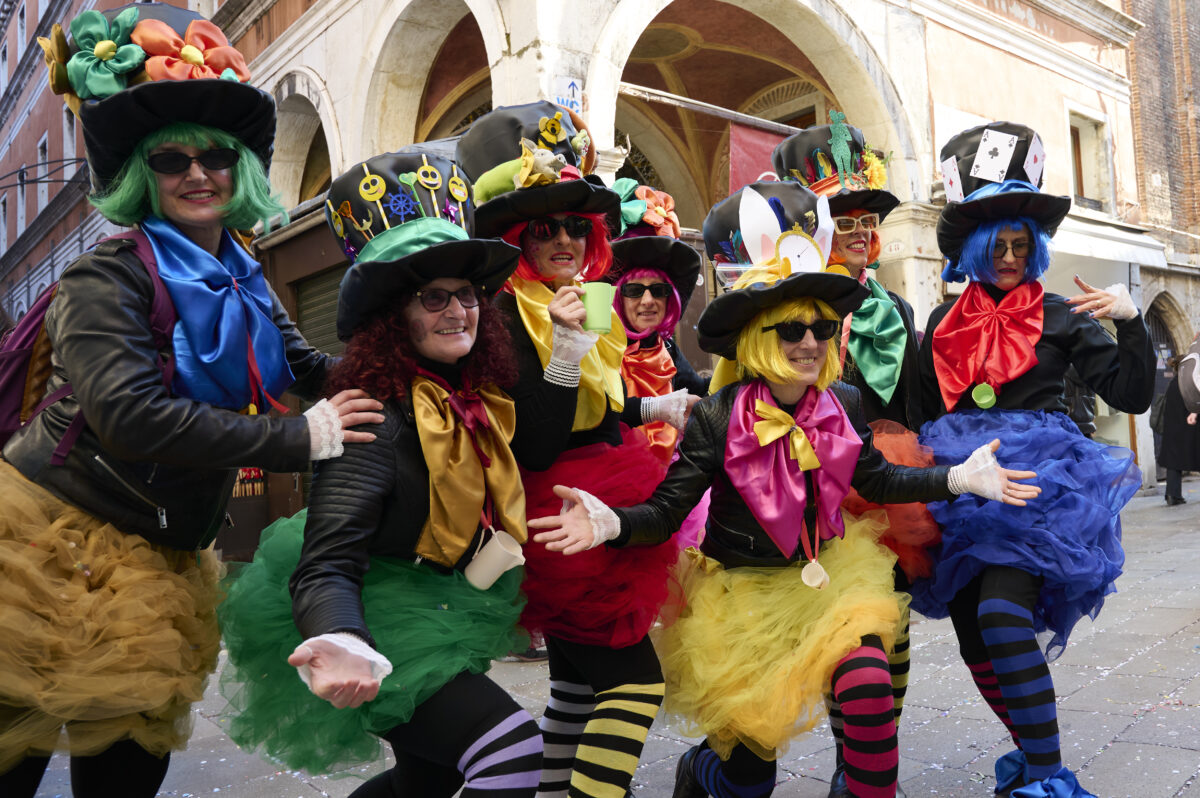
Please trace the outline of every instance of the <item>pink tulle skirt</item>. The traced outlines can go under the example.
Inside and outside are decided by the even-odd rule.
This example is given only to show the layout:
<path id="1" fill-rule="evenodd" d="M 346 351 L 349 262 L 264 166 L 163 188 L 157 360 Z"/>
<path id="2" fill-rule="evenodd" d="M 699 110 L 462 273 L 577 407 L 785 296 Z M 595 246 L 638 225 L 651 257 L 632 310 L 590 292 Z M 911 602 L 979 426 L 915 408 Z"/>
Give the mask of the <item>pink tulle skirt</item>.
<path id="1" fill-rule="evenodd" d="M 571 556 L 547 550 L 543 544 L 535 543 L 531 537 L 524 547 L 526 576 L 523 588 L 529 599 L 520 621 L 527 630 L 578 643 L 620 648 L 635 644 L 645 636 L 668 596 L 668 576 L 679 551 L 672 540 L 655 546 L 610 547 L 605 545 Z M 545 472 L 522 472 L 529 518 L 559 514 L 563 503 L 551 491 L 558 484 L 585 490 L 611 507 L 633 506 L 648 498 L 665 474 L 666 464 L 652 452 L 644 433 L 622 426 L 622 445 L 595 444 L 567 451 Z"/>

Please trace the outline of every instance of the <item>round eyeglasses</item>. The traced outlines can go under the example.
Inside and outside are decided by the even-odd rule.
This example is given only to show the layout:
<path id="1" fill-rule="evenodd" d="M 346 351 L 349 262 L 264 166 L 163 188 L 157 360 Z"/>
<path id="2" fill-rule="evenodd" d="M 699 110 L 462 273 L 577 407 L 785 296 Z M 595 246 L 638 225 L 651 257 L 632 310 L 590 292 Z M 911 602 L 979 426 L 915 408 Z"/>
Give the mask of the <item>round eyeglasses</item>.
<path id="1" fill-rule="evenodd" d="M 449 305 L 451 296 L 456 297 L 463 308 L 476 308 L 480 303 L 480 291 L 477 286 L 467 285 L 452 292 L 442 288 L 430 288 L 418 290 L 414 292 L 424 309 L 430 312 L 438 312 L 443 310 Z"/>

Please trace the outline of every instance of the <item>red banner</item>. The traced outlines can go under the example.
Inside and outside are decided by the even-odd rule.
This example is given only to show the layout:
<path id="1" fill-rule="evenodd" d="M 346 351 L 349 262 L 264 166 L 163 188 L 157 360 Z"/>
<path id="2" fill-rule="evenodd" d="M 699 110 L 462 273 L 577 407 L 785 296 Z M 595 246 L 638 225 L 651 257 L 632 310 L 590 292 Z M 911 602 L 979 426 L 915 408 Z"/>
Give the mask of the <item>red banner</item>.
<path id="1" fill-rule="evenodd" d="M 774 172 L 771 161 L 771 155 L 774 149 L 785 137 L 781 135 L 745 126 L 731 122 L 729 137 L 729 193 L 732 194 L 746 185 L 751 183 L 778 179 Z"/>

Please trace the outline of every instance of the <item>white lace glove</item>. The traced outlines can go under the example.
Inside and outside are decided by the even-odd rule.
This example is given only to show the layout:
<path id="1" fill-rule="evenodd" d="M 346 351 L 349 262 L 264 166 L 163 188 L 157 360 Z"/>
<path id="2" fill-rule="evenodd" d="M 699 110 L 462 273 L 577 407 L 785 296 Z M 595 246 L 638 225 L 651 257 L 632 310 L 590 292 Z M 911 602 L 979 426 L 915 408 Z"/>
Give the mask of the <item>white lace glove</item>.
<path id="1" fill-rule="evenodd" d="M 393 667 L 389 660 L 359 637 L 349 633 L 339 632 L 324 634 L 307 640 L 301 645 L 306 645 L 316 640 L 324 641 L 336 646 L 350 653 L 363 657 L 370 662 L 372 678 L 381 680 L 392 673 Z M 311 691 L 312 671 L 310 665 L 305 664 L 297 667 L 299 677 Z"/>
<path id="2" fill-rule="evenodd" d="M 1006 480 L 989 445 L 985 444 L 976 449 L 964 463 L 951 467 L 948 477 L 948 486 L 952 493 L 959 495 L 969 492 L 992 500 L 1003 501 Z"/>
<path id="3" fill-rule="evenodd" d="M 322 399 L 303 414 L 308 421 L 310 438 L 310 459 L 315 461 L 334 458 L 342 455 L 344 434 L 337 409 L 326 399 Z"/>
<path id="4" fill-rule="evenodd" d="M 646 397 L 641 398 L 641 420 L 643 424 L 655 421 L 664 421 L 679 430 L 683 430 L 686 422 L 687 398 L 687 389 L 681 389 L 662 396 Z"/>
<path id="5" fill-rule="evenodd" d="M 588 515 L 593 534 L 593 543 L 587 548 L 591 549 L 605 542 L 616 539 L 620 533 L 620 521 L 615 512 L 596 497 L 580 489 L 575 489 L 580 498 L 582 504 Z M 569 505 L 564 501 L 561 513 L 565 514 Z"/>
<path id="6" fill-rule="evenodd" d="M 598 334 L 580 331 L 555 323 L 552 327 L 552 341 L 551 356 L 544 373 L 545 380 L 554 384 L 567 387 L 574 387 L 579 385 L 581 373 L 580 364 L 599 338 Z"/>
<path id="7" fill-rule="evenodd" d="M 1105 293 L 1112 295 L 1115 299 L 1115 303 L 1109 312 L 1109 317 L 1118 320 L 1127 320 L 1136 317 L 1139 312 L 1132 299 L 1125 284 L 1118 283 L 1103 289 Z"/>

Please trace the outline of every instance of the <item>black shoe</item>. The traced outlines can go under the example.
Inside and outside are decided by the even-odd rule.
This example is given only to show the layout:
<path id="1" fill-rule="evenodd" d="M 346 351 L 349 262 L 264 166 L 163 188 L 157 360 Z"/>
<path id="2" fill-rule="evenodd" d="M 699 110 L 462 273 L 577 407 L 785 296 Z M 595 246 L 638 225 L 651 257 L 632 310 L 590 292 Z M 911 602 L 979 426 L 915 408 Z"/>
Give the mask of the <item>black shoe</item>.
<path id="1" fill-rule="evenodd" d="M 672 798 L 709 798 L 706 790 L 698 781 L 693 771 L 692 764 L 700 747 L 692 747 L 681 756 L 677 764 L 675 783 Z"/>
<path id="2" fill-rule="evenodd" d="M 828 798 L 852 798 L 847 785 L 845 771 L 845 763 L 839 761 L 831 778 L 830 787 Z"/>
<path id="3" fill-rule="evenodd" d="M 1169 506 L 1174 506 L 1186 503 L 1187 500 L 1181 496 L 1167 496 L 1166 499 L 1166 504 Z"/>

